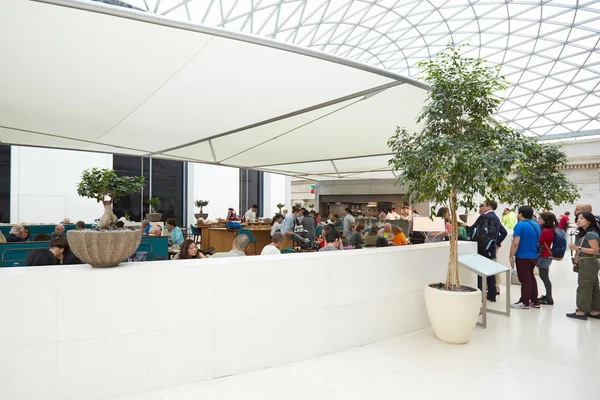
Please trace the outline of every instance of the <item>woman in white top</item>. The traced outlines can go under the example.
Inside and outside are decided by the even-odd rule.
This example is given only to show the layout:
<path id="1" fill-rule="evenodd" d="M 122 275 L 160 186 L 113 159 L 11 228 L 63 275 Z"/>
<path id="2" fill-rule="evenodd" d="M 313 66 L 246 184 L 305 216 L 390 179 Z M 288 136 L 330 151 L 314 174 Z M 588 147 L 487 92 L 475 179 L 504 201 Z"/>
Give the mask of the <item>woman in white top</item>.
<path id="1" fill-rule="evenodd" d="M 283 234 L 280 232 L 275 232 L 272 237 L 272 241 L 269 245 L 265 246 L 261 252 L 261 255 L 266 255 L 281 254 L 279 248 L 282 242 L 283 238 Z"/>
<path id="2" fill-rule="evenodd" d="M 281 228 L 281 221 L 283 218 L 284 217 L 280 214 L 276 214 L 273 218 L 273 219 L 271 223 L 272 227 L 271 229 L 270 236 L 273 237 L 274 233 L 279 229 Z"/>

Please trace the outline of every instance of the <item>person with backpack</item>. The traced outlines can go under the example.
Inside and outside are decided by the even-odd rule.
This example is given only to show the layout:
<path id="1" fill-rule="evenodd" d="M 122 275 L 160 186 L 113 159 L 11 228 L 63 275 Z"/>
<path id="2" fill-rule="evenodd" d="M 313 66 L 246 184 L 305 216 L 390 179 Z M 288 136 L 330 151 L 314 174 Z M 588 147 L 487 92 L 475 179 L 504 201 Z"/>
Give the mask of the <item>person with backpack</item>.
<path id="1" fill-rule="evenodd" d="M 587 320 L 589 318 L 600 319 L 600 286 L 598 274 L 600 270 L 600 228 L 594 215 L 590 212 L 585 211 L 578 214 L 576 222 L 578 227 L 576 238 L 576 244 L 570 243 L 568 248 L 576 252 L 575 260 L 576 264 L 575 272 L 578 272 L 578 284 L 576 301 L 577 309 L 575 313 L 567 313 L 566 317 L 583 320 Z"/>
<path id="2" fill-rule="evenodd" d="M 493 210 L 498 206 L 495 201 L 486 201 L 480 205 L 480 215 L 472 226 L 472 240 L 477 242 L 478 248 L 478 254 L 483 256 L 492 260 L 496 260 L 496 252 L 507 235 L 507 232 L 500 222 L 500 220 Z M 486 297 L 490 302 L 495 302 L 497 294 L 496 280 L 496 276 L 490 276 L 486 278 L 487 286 L 487 292 Z M 478 275 L 478 288 L 482 290 L 482 278 Z"/>
<path id="3" fill-rule="evenodd" d="M 554 303 L 552 295 L 552 284 L 549 278 L 549 269 L 553 259 L 551 249 L 552 248 L 556 233 L 556 229 L 554 221 L 555 218 L 553 214 L 548 212 L 542 212 L 538 221 L 541 228 L 541 233 L 539 241 L 539 257 L 537 263 L 540 277 L 544 284 L 546 293 L 538 299 L 540 304 L 553 305 Z"/>
<path id="4" fill-rule="evenodd" d="M 540 308 L 538 297 L 538 293 L 537 282 L 534 275 L 534 269 L 538 261 L 538 246 L 541 234 L 541 230 L 538 224 L 532 220 L 533 216 L 533 209 L 528 206 L 521 206 L 518 210 L 518 217 L 519 223 L 514 227 L 513 241 L 510 252 L 509 259 L 511 268 L 517 270 L 519 280 L 521 283 L 521 298 L 517 303 L 511 304 L 511 307 L 517 309 L 529 309 L 531 305 L 535 308 Z"/>

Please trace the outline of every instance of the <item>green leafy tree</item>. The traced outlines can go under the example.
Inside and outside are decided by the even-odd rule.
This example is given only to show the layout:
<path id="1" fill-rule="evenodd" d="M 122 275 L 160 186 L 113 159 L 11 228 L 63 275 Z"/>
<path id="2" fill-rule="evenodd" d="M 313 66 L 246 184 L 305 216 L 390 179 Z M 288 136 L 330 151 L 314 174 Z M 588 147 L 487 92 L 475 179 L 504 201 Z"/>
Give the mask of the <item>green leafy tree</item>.
<path id="1" fill-rule="evenodd" d="M 112 210 L 113 203 L 120 197 L 138 192 L 144 187 L 144 177 L 140 176 L 135 177 L 129 176 L 118 176 L 114 170 L 110 169 L 105 169 L 92 168 L 92 169 L 83 171 L 81 181 L 78 183 L 77 192 L 79 196 L 95 199 L 98 202 L 103 202 L 105 209 L 105 214 L 100 218 L 99 229 L 105 229 L 115 225 L 117 221 L 117 217 Z"/>
<path id="2" fill-rule="evenodd" d="M 434 59 L 419 63 L 424 73 L 424 80 L 431 86 L 427 101 L 416 121 L 424 126 L 420 132 L 410 133 L 400 127 L 388 143 L 394 154 L 389 163 L 398 174 L 397 183 L 405 186 L 412 202 L 430 201 L 440 206 L 448 207 L 452 223 L 448 271 L 445 290 L 460 290 L 458 272 L 458 208 L 475 209 L 479 196 L 488 199 L 498 198 L 513 203 L 535 200 L 539 203 L 571 201 L 576 195 L 573 185 L 557 169 L 566 159 L 555 145 L 542 144 L 495 121 L 492 116 L 498 108 L 501 101 L 493 93 L 507 89 L 508 85 L 504 77 L 499 74 L 499 67 L 489 67 L 484 60 L 460 56 L 460 49 L 450 45 Z M 524 191 L 519 181 L 532 182 L 536 178 L 541 182 L 534 187 L 528 186 Z"/>
<path id="3" fill-rule="evenodd" d="M 209 201 L 200 200 L 196 200 L 194 203 L 196 207 L 200 208 L 200 214 L 204 213 L 203 212 L 203 207 L 208 205 L 209 203 Z"/>
<path id="4" fill-rule="evenodd" d="M 284 203 L 278 203 L 277 206 L 278 210 L 279 208 L 279 213 L 282 214 L 282 210 L 285 205 Z"/>
<path id="5" fill-rule="evenodd" d="M 156 213 L 158 208 L 159 207 L 161 203 L 159 198 L 157 197 L 150 197 L 146 202 L 150 207 L 150 212 Z"/>

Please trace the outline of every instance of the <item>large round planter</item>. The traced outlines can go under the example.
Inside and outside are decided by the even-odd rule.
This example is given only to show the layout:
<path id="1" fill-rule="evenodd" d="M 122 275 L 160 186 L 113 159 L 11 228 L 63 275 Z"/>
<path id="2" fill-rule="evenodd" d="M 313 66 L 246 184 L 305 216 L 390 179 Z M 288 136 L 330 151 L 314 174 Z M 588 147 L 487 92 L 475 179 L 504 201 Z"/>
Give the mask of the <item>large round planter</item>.
<path id="1" fill-rule="evenodd" d="M 142 235 L 142 230 L 137 230 L 133 231 L 127 230 L 103 231 L 83 230 L 81 231 L 71 230 L 67 232 L 67 237 L 69 245 L 74 254 L 82 261 L 96 268 L 115 267 L 134 253 L 140 244 Z"/>
<path id="2" fill-rule="evenodd" d="M 151 222 L 157 222 L 161 221 L 162 217 L 162 214 L 160 213 L 149 213 L 147 214 L 146 215 L 146 219 Z"/>
<path id="3" fill-rule="evenodd" d="M 203 220 L 207 220 L 208 216 L 208 213 L 195 213 L 194 216 L 196 220 L 200 219 L 201 217 Z"/>
<path id="4" fill-rule="evenodd" d="M 426 307 L 433 330 L 438 339 L 448 343 L 457 344 L 463 344 L 468 342 L 478 319 L 482 298 L 480 290 L 467 285 L 461 285 L 475 289 L 474 291 L 464 292 L 455 292 L 442 290 L 426 285 L 424 291 Z"/>

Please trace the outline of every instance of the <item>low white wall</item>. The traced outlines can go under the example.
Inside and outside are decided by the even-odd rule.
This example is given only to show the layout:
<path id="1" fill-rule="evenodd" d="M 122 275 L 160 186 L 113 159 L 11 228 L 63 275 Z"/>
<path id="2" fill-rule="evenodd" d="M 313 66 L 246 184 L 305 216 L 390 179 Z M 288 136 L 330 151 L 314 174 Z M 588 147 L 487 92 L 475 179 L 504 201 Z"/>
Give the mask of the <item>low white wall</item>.
<path id="1" fill-rule="evenodd" d="M 206 260 L 135 263 L 111 269 L 93 269 L 88 266 L 72 266 L 0 269 L 0 322 L 0 399 L 21 400 L 53 399 L 102 399 L 232 375 L 340 351 L 429 327 L 422 291 L 425 284 L 445 279 L 448 250 L 447 244 L 440 243 L 397 248 L 356 250 L 352 251 Z M 460 254 L 474 253 L 476 244 L 460 243 Z"/>

